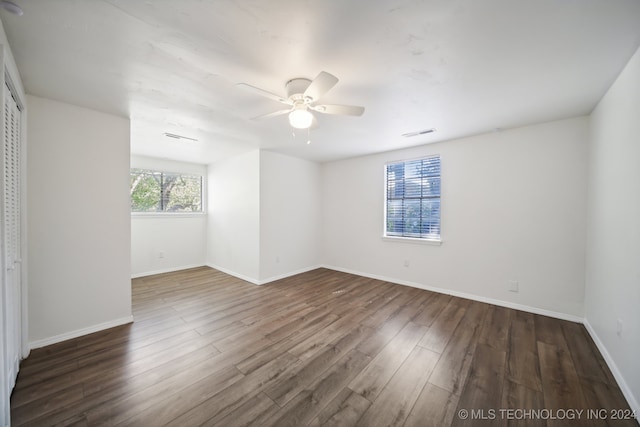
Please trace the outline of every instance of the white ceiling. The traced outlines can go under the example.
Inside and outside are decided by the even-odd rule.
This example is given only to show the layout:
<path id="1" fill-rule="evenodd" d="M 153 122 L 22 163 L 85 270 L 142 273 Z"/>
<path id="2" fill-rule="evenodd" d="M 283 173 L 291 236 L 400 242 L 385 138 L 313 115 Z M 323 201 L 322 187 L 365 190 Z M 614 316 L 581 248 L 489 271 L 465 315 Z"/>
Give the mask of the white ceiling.
<path id="1" fill-rule="evenodd" d="M 259 147 L 319 162 L 389 150 L 589 113 L 640 44 L 640 0 L 407 0 L 403 1 L 361 0 L 13 0 L 25 10 L 20 17 L 1 10 L 0 15 L 28 93 L 131 118 L 132 153 L 208 164 L 232 154 Z M 322 98 L 322 102 L 366 106 L 363 117 L 317 115 L 318 125 L 312 132 L 310 146 L 305 131 L 294 137 L 285 116 L 251 122 L 250 117 L 281 109 L 282 105 L 234 86 L 241 81 L 284 96 L 286 80 L 297 77 L 313 78 L 322 70 L 336 75 L 341 81 Z M 435 127 L 437 133 L 406 139 L 400 134 Z M 197 138 L 199 142 L 181 142 L 163 136 L 164 131 Z"/>

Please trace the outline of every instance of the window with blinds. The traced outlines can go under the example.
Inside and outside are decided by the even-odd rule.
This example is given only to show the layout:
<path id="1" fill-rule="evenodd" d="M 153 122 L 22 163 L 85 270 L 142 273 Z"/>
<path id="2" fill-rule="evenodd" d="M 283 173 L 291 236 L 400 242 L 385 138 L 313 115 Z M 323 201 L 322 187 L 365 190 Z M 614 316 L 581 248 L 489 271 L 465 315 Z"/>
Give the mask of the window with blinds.
<path id="1" fill-rule="evenodd" d="M 385 237 L 396 237 L 422 239 L 436 241 L 440 241 L 441 166 L 439 155 L 425 158 L 386 164 L 385 231 Z"/>

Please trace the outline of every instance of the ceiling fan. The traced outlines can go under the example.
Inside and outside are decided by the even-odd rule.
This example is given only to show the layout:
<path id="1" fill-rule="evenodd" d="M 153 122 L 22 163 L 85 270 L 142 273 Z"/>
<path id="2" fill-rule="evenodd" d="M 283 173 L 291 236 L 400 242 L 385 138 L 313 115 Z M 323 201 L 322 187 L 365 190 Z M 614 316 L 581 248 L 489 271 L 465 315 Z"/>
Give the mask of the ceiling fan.
<path id="1" fill-rule="evenodd" d="M 314 117 L 310 110 L 325 114 L 359 116 L 363 114 L 364 107 L 356 106 L 325 104 L 316 104 L 320 97 L 327 92 L 337 84 L 338 78 L 322 70 L 314 80 L 303 78 L 295 78 L 288 81 L 285 86 L 286 90 L 286 98 L 244 83 L 238 83 L 236 86 L 246 89 L 265 97 L 287 105 L 289 108 L 262 115 L 252 118 L 252 120 L 267 118 L 288 114 L 291 126 L 298 129 L 307 129 L 313 124 Z"/>

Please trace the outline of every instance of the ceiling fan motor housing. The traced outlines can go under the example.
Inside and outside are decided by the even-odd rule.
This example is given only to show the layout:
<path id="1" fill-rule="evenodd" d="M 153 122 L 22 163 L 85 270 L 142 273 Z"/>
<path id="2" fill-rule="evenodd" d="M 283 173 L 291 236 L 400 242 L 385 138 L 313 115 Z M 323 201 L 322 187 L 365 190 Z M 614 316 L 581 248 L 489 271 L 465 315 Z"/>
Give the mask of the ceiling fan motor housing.
<path id="1" fill-rule="evenodd" d="M 311 80 L 304 78 L 295 78 L 288 81 L 285 86 L 286 90 L 287 96 L 290 100 L 295 101 L 303 100 L 303 95 L 304 93 L 311 83 Z M 314 100 L 310 100 L 305 103 L 313 101 Z"/>

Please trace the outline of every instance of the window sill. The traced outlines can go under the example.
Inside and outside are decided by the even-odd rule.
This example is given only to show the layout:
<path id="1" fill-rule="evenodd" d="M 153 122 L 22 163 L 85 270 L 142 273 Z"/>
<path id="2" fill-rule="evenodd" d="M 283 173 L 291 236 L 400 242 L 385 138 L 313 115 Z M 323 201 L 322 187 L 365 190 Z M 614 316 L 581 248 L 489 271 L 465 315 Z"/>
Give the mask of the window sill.
<path id="1" fill-rule="evenodd" d="M 383 235 L 381 240 L 392 242 L 406 243 L 438 246 L 442 244 L 442 240 L 438 239 L 438 240 L 433 239 L 415 238 L 405 237 L 387 236 Z"/>
<path id="2" fill-rule="evenodd" d="M 202 212 L 131 212 L 131 218 L 181 218 L 202 217 L 206 216 L 206 213 Z"/>

